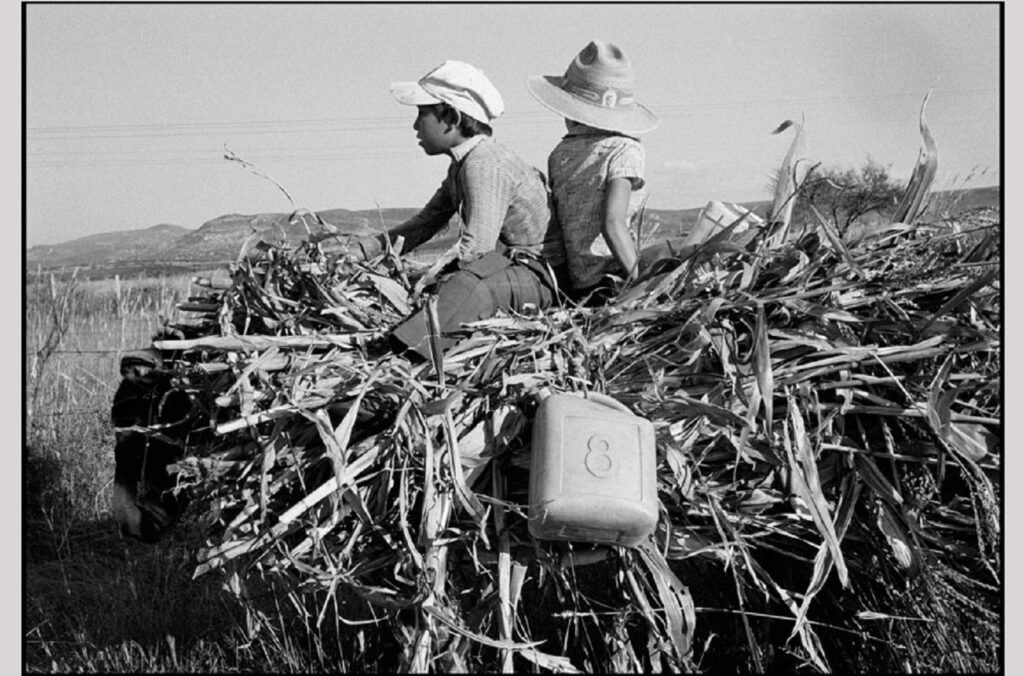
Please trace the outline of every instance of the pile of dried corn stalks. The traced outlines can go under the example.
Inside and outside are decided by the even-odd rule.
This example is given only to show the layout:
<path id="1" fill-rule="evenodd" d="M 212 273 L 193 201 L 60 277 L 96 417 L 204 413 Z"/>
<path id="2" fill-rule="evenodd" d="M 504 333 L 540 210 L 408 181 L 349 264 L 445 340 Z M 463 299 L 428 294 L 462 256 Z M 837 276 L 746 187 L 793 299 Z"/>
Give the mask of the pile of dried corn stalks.
<path id="1" fill-rule="evenodd" d="M 280 626 L 272 614 L 284 602 L 318 642 L 331 630 L 340 666 L 363 669 L 616 671 L 683 670 L 985 670 L 997 663 L 1000 614 L 1001 326 L 999 215 L 986 210 L 935 223 L 897 223 L 847 243 L 830 223 L 785 224 L 731 237 L 729 230 L 709 240 L 700 252 L 597 309 L 561 308 L 530 316 L 502 316 L 475 324 L 440 363 L 414 365 L 374 345 L 415 303 L 408 271 L 394 254 L 356 264 L 311 242 L 294 251 L 265 246 L 239 259 L 229 285 L 197 280 L 208 288 L 184 307 L 203 316 L 156 339 L 181 384 L 209 414 L 213 441 L 190 450 L 178 467 L 207 529 L 197 574 L 220 571 L 250 610 L 253 631 Z M 656 425 L 661 522 L 649 545 L 635 550 L 532 540 L 526 529 L 526 487 L 534 397 L 541 388 L 609 393 Z"/>

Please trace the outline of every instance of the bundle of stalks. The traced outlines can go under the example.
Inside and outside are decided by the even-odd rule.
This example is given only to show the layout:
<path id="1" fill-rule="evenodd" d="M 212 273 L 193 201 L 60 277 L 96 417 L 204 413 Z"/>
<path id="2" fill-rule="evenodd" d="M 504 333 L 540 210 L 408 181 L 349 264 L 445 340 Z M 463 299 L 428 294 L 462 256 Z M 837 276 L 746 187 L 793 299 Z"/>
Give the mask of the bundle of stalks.
<path id="1" fill-rule="evenodd" d="M 346 344 L 379 331 L 380 327 L 392 325 L 409 313 L 408 270 L 390 248 L 375 266 L 354 266 L 339 255 L 328 255 L 316 236 L 312 236 L 296 249 L 291 250 L 261 241 L 250 251 L 245 251 L 231 271 L 231 282 L 196 277 L 193 282 L 207 292 L 178 305 L 179 309 L 201 315 L 199 320 L 167 327 L 167 337 L 185 341 L 194 337 L 253 335 L 291 336 L 341 334 Z M 183 341 L 178 347 L 190 350 L 194 345 Z M 303 341 L 292 341 L 292 345 L 303 345 Z"/>
<path id="2" fill-rule="evenodd" d="M 249 611 L 252 631 L 274 631 L 282 599 L 318 643 L 331 627 L 340 665 L 371 670 L 597 671 L 852 670 L 974 671 L 994 669 L 1000 651 L 1001 325 L 999 215 L 982 211 L 935 223 L 895 223 L 847 243 L 828 221 L 795 225 L 784 220 L 733 238 L 727 228 L 686 260 L 676 260 L 601 308 L 561 307 L 528 316 L 506 314 L 465 327 L 464 339 L 435 363 L 417 364 L 367 348 L 417 304 L 409 270 L 391 253 L 364 264 L 326 253 L 311 241 L 295 252 L 266 245 L 235 264 L 230 288 L 210 288 L 192 300 L 203 315 L 197 323 L 173 326 L 154 343 L 177 372 L 177 382 L 208 412 L 213 441 L 190 449 L 177 468 L 207 535 L 195 574 L 221 573 Z M 541 390 L 608 393 L 655 424 L 661 518 L 651 539 L 638 549 L 534 540 L 526 528 L 531 419 Z"/>

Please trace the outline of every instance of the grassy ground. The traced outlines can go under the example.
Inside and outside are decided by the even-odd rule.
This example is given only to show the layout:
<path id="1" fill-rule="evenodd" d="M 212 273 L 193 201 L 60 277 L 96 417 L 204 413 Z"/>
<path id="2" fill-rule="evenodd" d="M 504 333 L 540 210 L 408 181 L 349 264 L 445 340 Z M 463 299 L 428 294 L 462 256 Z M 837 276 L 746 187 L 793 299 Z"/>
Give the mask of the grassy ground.
<path id="1" fill-rule="evenodd" d="M 276 626 L 256 640 L 245 639 L 253 619 L 238 608 L 234 595 L 220 588 L 220 576 L 191 580 L 198 534 L 182 528 L 156 547 L 122 541 L 109 514 L 113 472 L 113 434 L 108 419 L 110 400 L 119 382 L 118 363 L 123 352 L 146 346 L 162 315 L 174 319 L 174 304 L 191 294 L 188 277 L 125 282 L 69 281 L 43 282 L 27 289 L 26 330 L 27 416 L 25 422 L 23 541 L 24 588 L 23 607 L 24 670 L 32 672 L 311 672 L 383 665 L 361 665 L 359 655 L 337 655 L 322 634 Z M 731 638 L 745 630 L 735 615 L 731 589 L 715 587 L 716 577 L 703 577 L 696 565 L 685 576 L 703 619 L 697 639 L 698 664 L 709 671 L 735 669 L 743 657 L 729 653 Z M 898 637 L 917 664 L 934 664 L 937 672 L 950 663 L 945 657 L 964 653 L 953 644 L 931 656 L 916 655 L 917 636 L 911 630 Z M 851 641 L 846 665 L 863 665 L 866 673 L 881 662 L 870 650 L 875 645 Z M 942 602 L 948 613 L 928 615 L 913 606 L 919 596 L 896 591 L 906 597 L 907 617 L 934 617 L 941 623 L 956 624 L 956 606 Z M 280 605 L 295 601 L 288 595 L 265 595 L 268 618 L 282 617 Z M 986 635 L 975 645 L 996 645 L 999 637 Z M 997 659 L 987 654 L 978 656 L 977 663 L 995 664 Z M 772 627 L 764 621 L 764 636 Z M 375 629 L 365 629 L 371 641 Z"/>
<path id="2" fill-rule="evenodd" d="M 162 319 L 181 320 L 175 305 L 196 291 L 189 276 L 119 280 L 85 280 L 67 271 L 55 271 L 28 284 L 25 294 L 25 399 L 22 520 L 22 625 L 23 669 L 28 672 L 251 672 L 298 673 L 320 672 L 350 663 L 328 636 L 339 628 L 311 629 L 262 624 L 258 640 L 249 640 L 255 619 L 245 615 L 217 575 L 192 580 L 199 534 L 180 527 L 157 546 L 125 541 L 120 537 L 110 511 L 114 470 L 114 435 L 109 419 L 110 403 L 120 381 L 119 365 L 122 354 L 148 346 Z M 267 593 L 267 617 L 275 618 L 289 614 L 274 606 L 294 597 Z M 198 276 L 225 275 L 224 270 L 198 272 Z"/>
<path id="3" fill-rule="evenodd" d="M 211 583 L 191 582 L 192 566 L 182 539 L 194 536 L 183 532 L 155 548 L 122 541 L 110 516 L 111 488 L 114 470 L 112 429 L 109 423 L 109 404 L 119 381 L 118 365 L 122 352 L 146 346 L 162 315 L 173 316 L 175 303 L 189 294 L 188 277 L 125 282 L 100 281 L 41 283 L 26 289 L 26 402 L 23 511 L 23 608 L 24 668 L 28 671 L 136 672 L 141 671 L 229 671 L 266 665 L 265 659 L 240 641 L 239 620 L 225 593 Z"/>

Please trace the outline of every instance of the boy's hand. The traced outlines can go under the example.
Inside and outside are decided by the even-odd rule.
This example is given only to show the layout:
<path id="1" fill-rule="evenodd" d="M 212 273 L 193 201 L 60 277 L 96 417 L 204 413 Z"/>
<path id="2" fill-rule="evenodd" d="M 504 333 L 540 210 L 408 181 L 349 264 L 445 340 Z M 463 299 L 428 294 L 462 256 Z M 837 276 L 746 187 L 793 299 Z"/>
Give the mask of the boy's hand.
<path id="1" fill-rule="evenodd" d="M 344 257 L 352 261 L 361 262 L 365 260 L 362 248 L 358 246 L 354 237 L 350 237 L 343 240 L 340 250 Z"/>
<path id="2" fill-rule="evenodd" d="M 356 261 L 362 262 L 373 258 L 379 254 L 383 247 L 379 237 L 377 236 L 350 236 L 345 242 L 345 246 L 349 257 Z"/>
<path id="3" fill-rule="evenodd" d="M 427 287 L 432 285 L 438 280 L 442 273 L 452 262 L 459 258 L 460 254 L 460 250 L 459 243 L 457 242 L 443 253 L 438 259 L 416 283 L 411 295 L 411 299 L 418 299 Z"/>

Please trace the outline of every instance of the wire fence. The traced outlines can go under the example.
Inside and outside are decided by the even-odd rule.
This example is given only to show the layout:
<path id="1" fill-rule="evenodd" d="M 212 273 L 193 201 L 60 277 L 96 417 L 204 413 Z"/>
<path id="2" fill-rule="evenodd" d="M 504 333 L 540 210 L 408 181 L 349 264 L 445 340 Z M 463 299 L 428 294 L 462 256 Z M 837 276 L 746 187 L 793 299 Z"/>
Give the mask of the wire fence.
<path id="1" fill-rule="evenodd" d="M 110 349 L 88 349 L 86 350 L 55 350 L 52 354 L 116 354 L 133 351 L 132 350 Z"/>
<path id="2" fill-rule="evenodd" d="M 88 409 L 72 411 L 53 411 L 37 412 L 33 413 L 33 417 L 57 418 L 66 417 L 92 415 L 105 414 L 109 413 L 109 409 L 105 408 L 99 408 L 95 409 Z"/>

